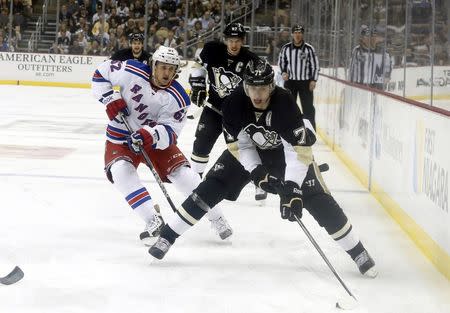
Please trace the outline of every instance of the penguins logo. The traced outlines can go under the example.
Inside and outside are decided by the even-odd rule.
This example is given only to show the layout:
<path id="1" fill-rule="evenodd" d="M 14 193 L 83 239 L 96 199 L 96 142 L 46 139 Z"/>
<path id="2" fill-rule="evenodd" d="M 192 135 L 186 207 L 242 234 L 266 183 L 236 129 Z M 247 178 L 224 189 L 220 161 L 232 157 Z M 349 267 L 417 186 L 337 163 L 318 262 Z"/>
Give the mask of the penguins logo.
<path id="1" fill-rule="evenodd" d="M 244 130 L 250 137 L 253 142 L 261 149 L 273 149 L 281 145 L 281 139 L 275 131 L 270 131 L 265 129 L 264 127 L 253 124 L 249 124 Z"/>
<path id="2" fill-rule="evenodd" d="M 232 92 L 230 91 L 234 90 L 238 86 L 242 79 L 238 76 L 233 73 L 234 72 L 227 71 L 222 67 L 217 68 L 213 68 L 214 75 L 214 79 L 215 83 L 213 86 L 214 89 L 222 99 L 227 96 Z"/>

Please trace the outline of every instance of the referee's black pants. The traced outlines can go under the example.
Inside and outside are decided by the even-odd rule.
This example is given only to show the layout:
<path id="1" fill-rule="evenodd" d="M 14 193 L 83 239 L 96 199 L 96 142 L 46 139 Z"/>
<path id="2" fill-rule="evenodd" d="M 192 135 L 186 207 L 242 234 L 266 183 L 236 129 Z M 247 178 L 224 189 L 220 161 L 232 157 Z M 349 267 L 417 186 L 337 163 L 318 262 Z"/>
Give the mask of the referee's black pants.
<path id="1" fill-rule="evenodd" d="M 313 103 L 313 92 L 309 88 L 310 80 L 287 80 L 285 83 L 285 87 L 291 92 L 295 100 L 297 99 L 297 95 L 299 95 L 301 103 L 302 111 L 305 118 L 309 120 L 316 130 L 315 117 L 315 109 Z"/>

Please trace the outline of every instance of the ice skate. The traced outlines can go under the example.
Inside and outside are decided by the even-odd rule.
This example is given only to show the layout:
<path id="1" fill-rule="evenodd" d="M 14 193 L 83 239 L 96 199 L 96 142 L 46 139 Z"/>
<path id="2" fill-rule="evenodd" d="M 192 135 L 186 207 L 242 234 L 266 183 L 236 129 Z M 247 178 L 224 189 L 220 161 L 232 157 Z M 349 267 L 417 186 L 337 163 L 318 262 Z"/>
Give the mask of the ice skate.
<path id="1" fill-rule="evenodd" d="M 258 201 L 262 201 L 266 199 L 267 197 L 267 192 L 266 192 L 262 189 L 258 187 L 255 187 L 255 200 Z"/>
<path id="2" fill-rule="evenodd" d="M 233 232 L 232 228 L 231 228 L 226 219 L 222 216 L 214 220 L 210 220 L 211 224 L 211 226 L 216 232 L 220 237 L 223 241 L 224 240 L 231 236 Z"/>
<path id="3" fill-rule="evenodd" d="M 378 273 L 376 269 L 375 268 L 375 263 L 373 259 L 371 257 L 365 249 L 364 251 L 359 254 L 354 260 L 358 267 L 360 272 L 365 276 L 372 278 L 376 277 Z"/>
<path id="4" fill-rule="evenodd" d="M 166 239 L 161 237 L 159 237 L 155 243 L 151 246 L 149 250 L 149 254 L 158 259 L 162 259 L 168 251 L 169 250 L 171 246 L 170 242 Z"/>
<path id="5" fill-rule="evenodd" d="M 159 212 L 158 211 L 156 215 L 155 213 L 154 219 L 149 222 L 146 226 L 144 231 L 140 234 L 140 238 L 144 245 L 147 246 L 151 246 L 159 235 L 163 226 L 165 224 L 163 219 Z"/>

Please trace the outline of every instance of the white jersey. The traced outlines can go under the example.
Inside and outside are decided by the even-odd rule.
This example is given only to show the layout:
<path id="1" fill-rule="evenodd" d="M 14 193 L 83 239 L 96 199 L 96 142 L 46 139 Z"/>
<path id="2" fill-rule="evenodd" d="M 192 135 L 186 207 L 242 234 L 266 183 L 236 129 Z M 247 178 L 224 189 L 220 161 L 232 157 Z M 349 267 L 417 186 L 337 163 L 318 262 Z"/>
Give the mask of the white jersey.
<path id="1" fill-rule="evenodd" d="M 121 98 L 126 102 L 129 113 L 128 120 L 133 131 L 143 127 L 152 134 L 154 141 L 153 148 L 162 150 L 173 144 L 180 133 L 186 121 L 186 114 L 191 101 L 181 84 L 174 80 L 167 88 L 156 88 L 150 84 L 151 70 L 149 66 L 134 60 L 122 61 L 108 60 L 100 65 L 94 73 L 92 81 L 93 96 L 106 106 L 113 101 Z M 106 133 L 107 140 L 113 143 L 122 144 L 126 142 L 126 137 L 130 134 L 123 123 L 117 118 L 109 122 Z M 112 86 L 120 86 L 120 92 L 114 91 Z"/>

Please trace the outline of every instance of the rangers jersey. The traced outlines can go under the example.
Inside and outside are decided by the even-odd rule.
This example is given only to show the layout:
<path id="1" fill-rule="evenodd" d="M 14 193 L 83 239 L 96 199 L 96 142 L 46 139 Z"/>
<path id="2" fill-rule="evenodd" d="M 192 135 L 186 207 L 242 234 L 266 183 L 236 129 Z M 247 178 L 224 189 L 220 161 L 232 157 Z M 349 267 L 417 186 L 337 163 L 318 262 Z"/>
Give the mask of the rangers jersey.
<path id="1" fill-rule="evenodd" d="M 92 89 L 94 97 L 104 105 L 121 98 L 126 102 L 129 113 L 128 120 L 133 130 L 145 127 L 153 136 L 155 149 L 164 149 L 175 142 L 181 131 L 186 121 L 186 115 L 190 102 L 189 98 L 181 84 L 174 80 L 167 88 L 158 88 L 150 83 L 151 68 L 147 65 L 134 60 L 123 62 L 115 60 L 108 60 L 100 65 L 94 73 L 92 80 Z M 119 144 L 126 143 L 126 136 L 130 135 L 120 118 L 116 118 L 107 125 L 106 136 L 108 141 Z M 120 86 L 120 92 L 114 91 L 113 86 Z"/>
<path id="2" fill-rule="evenodd" d="M 239 87 L 232 95 L 225 100 L 222 109 L 225 138 L 230 152 L 237 157 L 246 170 L 250 172 L 262 163 L 262 154 L 269 150 L 284 149 L 286 168 L 285 179 L 293 181 L 301 186 L 306 175 L 310 164 L 313 160 L 311 147 L 316 141 L 315 131 L 308 119 L 303 119 L 299 108 L 290 93 L 282 88 L 276 87 L 271 97 L 269 106 L 264 110 L 259 110 L 253 107 L 250 98 L 245 95 L 243 87 Z"/>

